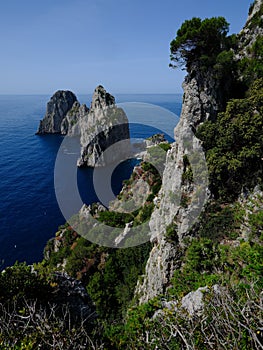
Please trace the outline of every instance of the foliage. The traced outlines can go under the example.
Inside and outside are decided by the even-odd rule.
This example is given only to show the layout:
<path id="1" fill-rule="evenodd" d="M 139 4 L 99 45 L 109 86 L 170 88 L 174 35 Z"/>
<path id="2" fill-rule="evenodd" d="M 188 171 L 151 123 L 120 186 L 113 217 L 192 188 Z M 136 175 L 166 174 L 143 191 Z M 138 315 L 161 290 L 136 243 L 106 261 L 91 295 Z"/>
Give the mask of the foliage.
<path id="1" fill-rule="evenodd" d="M 171 143 L 170 145 L 167 141 L 167 143 L 162 143 L 158 144 L 158 148 L 159 147 L 165 151 L 166 152 L 171 149 Z"/>
<path id="2" fill-rule="evenodd" d="M 180 202 L 180 206 L 184 208 L 187 208 L 191 201 L 190 197 L 189 196 L 188 192 L 182 192 Z"/>
<path id="3" fill-rule="evenodd" d="M 184 169 L 183 167 L 182 181 L 182 185 L 184 185 L 188 183 L 191 184 L 193 181 L 193 173 L 191 165 L 187 155 L 184 155 L 183 158 L 183 163 Z"/>
<path id="4" fill-rule="evenodd" d="M 96 339 L 96 335 L 94 333 L 94 343 L 91 339 L 91 334 L 85 326 L 85 320 L 77 326 L 72 321 L 69 309 L 65 306 L 62 317 L 58 318 L 56 311 L 55 305 L 49 305 L 49 308 L 39 308 L 36 301 L 27 301 L 22 309 L 19 309 L 15 303 L 12 304 L 12 309 L 0 303 L 0 311 L 1 315 L 0 322 L 0 348 L 3 350 L 33 350 L 37 349 L 54 350 L 69 350 L 74 349 L 78 350 L 85 349 L 103 349 Z"/>
<path id="5" fill-rule="evenodd" d="M 261 7 L 254 15 L 251 19 L 248 24 L 248 26 L 250 29 L 254 29 L 256 27 L 262 27 L 263 25 L 262 14 L 263 16 L 263 6 L 261 6 Z M 250 8 L 249 11 L 251 13 L 252 13 L 255 3 L 253 3 Z"/>
<path id="6" fill-rule="evenodd" d="M 215 242 L 219 242 L 225 239 L 236 239 L 239 234 L 239 230 L 242 223 L 243 217 L 245 213 L 240 204 L 237 203 L 233 204 L 220 203 L 219 201 L 214 201 L 206 205 L 205 210 L 201 214 L 196 227 L 193 228 L 193 232 L 198 231 L 198 235 L 203 238 L 211 239 Z"/>
<path id="7" fill-rule="evenodd" d="M 248 53 L 248 55 L 241 59 L 238 63 L 238 67 L 239 73 L 245 86 L 249 87 L 255 80 L 263 77 L 263 66 L 262 62 L 263 50 L 263 38 L 259 36 L 256 40 L 252 46 L 247 49 Z"/>
<path id="8" fill-rule="evenodd" d="M 249 216 L 249 223 L 251 227 L 251 230 L 252 238 L 257 237 L 262 241 L 263 241 L 263 211 L 261 210 L 259 210 L 255 213 L 250 213 Z"/>
<path id="9" fill-rule="evenodd" d="M 151 249 L 150 243 L 146 243 L 140 246 L 116 250 L 112 249 L 108 251 L 108 256 L 105 260 L 104 264 L 97 267 L 97 271 L 87 278 L 87 291 L 96 305 L 97 311 L 102 319 L 113 320 L 119 319 L 123 317 L 128 306 L 132 302 L 134 290 L 139 276 L 143 273 L 146 262 Z"/>
<path id="10" fill-rule="evenodd" d="M 99 221 L 104 223 L 107 225 L 114 227 L 118 227 L 120 228 L 125 227 L 126 223 L 128 223 L 132 221 L 134 217 L 132 214 L 126 213 L 122 213 L 111 211 L 103 211 L 99 213 L 98 219 Z"/>
<path id="11" fill-rule="evenodd" d="M 215 17 L 203 20 L 195 17 L 190 20 L 185 21 L 177 32 L 177 37 L 170 43 L 171 56 L 171 60 L 174 64 L 174 66 L 181 66 L 186 65 L 186 68 L 189 70 L 193 63 L 199 61 L 200 65 L 205 67 L 214 65 L 217 55 L 227 47 L 227 41 L 226 37 L 229 29 L 229 25 L 223 17 Z"/>
<path id="12" fill-rule="evenodd" d="M 129 344 L 129 349 L 140 349 L 153 350 L 158 349 L 177 350 L 196 349 L 194 350 L 235 349 L 251 349 L 260 350 L 262 342 L 263 336 L 261 328 L 262 310 L 255 285 L 240 288 L 233 287 L 225 288 L 221 288 L 219 293 L 214 293 L 212 289 L 204 295 L 204 310 L 202 314 L 192 317 L 188 317 L 183 309 L 178 310 L 175 306 L 170 308 L 163 308 L 155 313 L 154 319 L 151 317 L 161 303 L 157 301 L 153 300 L 130 311 L 125 325 L 116 327 L 108 333 L 111 343 L 110 349 L 127 349 L 127 344 Z M 239 298 L 241 289 L 243 298 Z"/>
<path id="13" fill-rule="evenodd" d="M 210 177 L 210 187 L 214 200 L 207 205 L 198 222 L 190 234 L 197 237 L 185 242 L 185 246 L 178 248 L 177 267 L 165 296 L 161 296 L 141 305 L 135 305 L 134 292 L 138 279 L 142 275 L 152 247 L 150 242 L 137 247 L 117 250 L 93 244 L 77 234 L 69 224 L 61 226 L 54 239 L 47 244 L 44 261 L 33 268 L 23 264 L 15 264 L 0 275 L 0 348 L 5 350 L 18 349 L 122 349 L 225 349 L 259 349 L 263 340 L 262 327 L 262 301 L 259 296 L 263 286 L 262 244 L 263 236 L 263 217 L 261 206 L 252 203 L 247 215 L 247 222 L 251 230 L 248 241 L 242 241 L 239 236 L 246 211 L 235 201 L 242 188 L 253 188 L 258 182 L 262 184 L 263 132 L 262 104 L 263 100 L 263 67 L 261 60 L 263 53 L 263 40 L 260 36 L 247 51 L 249 55 L 237 63 L 233 50 L 237 49 L 237 39 L 235 35 L 227 37 L 228 24 L 223 17 L 208 19 L 194 18 L 183 23 L 171 45 L 171 60 L 175 66 L 185 66 L 190 74 L 211 74 L 218 84 L 222 100 L 228 103 L 225 112 L 219 114 L 217 120 L 205 122 L 197 131 L 197 136 L 203 141 Z M 149 162 L 144 162 L 124 185 L 128 194 L 134 181 L 140 176 L 149 184 L 151 190 L 143 207 L 130 214 L 108 211 L 99 212 L 96 205 L 92 206 L 92 213 L 98 220 L 110 226 L 122 228 L 131 221 L 136 226 L 148 221 L 154 208 L 153 200 L 160 190 L 161 180 L 159 172 L 163 170 L 166 153 L 171 147 L 168 143 L 161 143 L 148 149 Z M 53 280 L 53 271 L 62 269 L 72 276 L 82 281 L 95 304 L 99 318 L 96 330 L 91 334 L 84 321 L 76 327 L 67 308 L 58 316 L 55 305 L 50 303 L 56 284 Z M 180 309 L 181 298 L 191 291 L 208 285 L 209 291 L 204 295 L 204 312 L 191 318 L 188 314 Z M 182 185 L 189 186 L 193 181 L 193 173 L 187 154 L 183 159 Z M 171 243 L 178 243 L 176 219 L 166 230 L 165 239 Z M 262 8 L 249 24 L 250 28 L 262 24 Z M 190 194 L 186 191 L 181 196 L 181 206 L 187 209 Z M 98 234 L 102 226 L 91 227 L 92 234 Z M 213 293 L 214 284 L 219 284 L 220 293 Z M 125 195 L 125 191 L 118 196 L 121 201 Z M 167 300 L 174 303 L 167 307 Z M 236 98 L 228 102 L 229 96 Z"/>
<path id="14" fill-rule="evenodd" d="M 181 297 L 191 291 L 206 285 L 210 286 L 217 283 L 224 284 L 236 283 L 241 284 L 243 283 L 248 284 L 252 281 L 258 281 L 258 287 L 262 289 L 263 283 L 262 279 L 263 267 L 262 263 L 263 249 L 263 245 L 256 243 L 243 242 L 235 246 L 219 244 L 205 238 L 193 240 L 186 250 L 182 263 L 182 268 L 175 271 L 172 281 L 173 287 L 168 291 L 174 297 Z"/>
<path id="15" fill-rule="evenodd" d="M 263 136 L 263 124 L 262 120 L 263 108 L 263 79 L 259 79 L 254 82 L 249 91 L 248 95 L 245 99 L 231 100 L 227 105 L 226 112 L 219 114 L 217 121 L 213 123 L 209 120 L 200 126 L 197 132 L 197 136 L 202 140 L 205 149 L 210 178 L 210 187 L 215 196 L 228 200 L 234 199 L 240 192 L 243 186 L 251 188 L 262 181 Z"/>
<path id="16" fill-rule="evenodd" d="M 15 301 L 18 306 L 23 304 L 25 298 L 29 300 L 33 300 L 36 298 L 41 302 L 46 302 L 52 293 L 52 289 L 48 280 L 46 276 L 38 276 L 36 272 L 32 271 L 32 267 L 29 266 L 24 263 L 16 263 L 11 267 L 7 267 L 0 275 L 0 302 L 4 304 L 12 303 Z"/>
<path id="17" fill-rule="evenodd" d="M 157 171 L 161 172 L 165 169 L 164 168 L 166 157 L 166 153 L 170 147 L 169 144 L 165 143 L 160 143 L 160 144 L 147 148 L 147 153 L 146 157 L 147 159 L 147 163 L 151 165 L 150 166 L 149 170 L 157 172 Z M 155 170 L 152 169 L 154 168 Z"/>
<path id="18" fill-rule="evenodd" d="M 167 226 L 166 230 L 165 237 L 167 241 L 175 243 L 175 241 L 176 243 L 178 239 L 177 232 L 177 224 L 175 223 L 171 223 L 171 224 Z"/>
<path id="19" fill-rule="evenodd" d="M 242 242 L 237 246 L 219 244 L 206 238 L 196 238 L 191 241 L 182 256 L 181 267 L 175 271 L 171 286 L 165 299 L 161 296 L 141 305 L 130 308 L 124 323 L 105 326 L 104 341 L 108 349 L 126 349 L 128 345 L 130 349 L 154 349 L 162 347 L 168 349 L 186 349 L 190 347 L 199 350 L 221 348 L 225 343 L 225 349 L 260 349 L 260 342 L 263 336 L 261 329 L 262 310 L 258 296 L 263 286 L 262 274 L 263 270 L 262 260 L 263 248 L 261 244 L 249 242 Z M 204 309 L 202 313 L 189 318 L 183 309 L 180 309 L 180 301 L 187 293 L 208 285 L 209 289 L 204 296 Z M 216 284 L 220 284 L 219 292 L 215 292 L 212 287 Z M 173 304 L 166 308 L 169 299 Z"/>

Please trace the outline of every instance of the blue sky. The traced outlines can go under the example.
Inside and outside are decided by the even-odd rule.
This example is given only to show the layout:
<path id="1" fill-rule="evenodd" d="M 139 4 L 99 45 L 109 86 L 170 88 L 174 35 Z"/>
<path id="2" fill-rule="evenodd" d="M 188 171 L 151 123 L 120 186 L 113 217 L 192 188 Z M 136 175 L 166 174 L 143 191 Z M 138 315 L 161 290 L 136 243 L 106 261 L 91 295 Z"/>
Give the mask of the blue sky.
<path id="1" fill-rule="evenodd" d="M 69 89 L 78 94 L 92 93 L 97 84 L 101 84 L 112 93 L 180 93 L 184 73 L 179 70 L 169 69 L 169 45 L 184 20 L 195 16 L 203 18 L 215 16 L 224 16 L 230 24 L 230 33 L 236 33 L 240 31 L 246 20 L 249 6 L 252 0 L 223 0 L 219 1 L 203 0 L 81 0 L 2 0 L 0 6 L 0 41 L 1 45 L 0 62 L 0 94 L 51 94 L 58 89 Z"/>

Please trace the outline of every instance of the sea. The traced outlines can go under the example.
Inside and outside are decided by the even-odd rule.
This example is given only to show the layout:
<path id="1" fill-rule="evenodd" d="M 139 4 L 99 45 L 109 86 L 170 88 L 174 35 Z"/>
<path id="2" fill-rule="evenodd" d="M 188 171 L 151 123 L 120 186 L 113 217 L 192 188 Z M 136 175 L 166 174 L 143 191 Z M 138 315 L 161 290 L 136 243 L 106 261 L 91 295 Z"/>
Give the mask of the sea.
<path id="1" fill-rule="evenodd" d="M 13 264 L 17 261 L 31 263 L 41 261 L 43 257 L 43 250 L 48 240 L 54 236 L 59 226 L 66 222 L 60 210 L 57 200 L 54 185 L 54 168 L 57 154 L 64 137 L 60 135 L 49 135 L 41 136 L 35 135 L 40 121 L 45 113 L 46 105 L 51 96 L 45 95 L 0 95 L 0 178 L 0 192 L 1 196 L 0 205 L 0 270 Z M 173 130 L 179 119 L 182 103 L 182 94 L 136 94 L 130 95 L 120 94 L 115 96 L 117 104 L 125 110 L 130 123 L 130 135 L 133 140 L 144 139 L 158 132 L 164 133 L 169 141 L 173 141 Z M 78 174 L 78 186 L 84 202 L 90 204 L 98 200 L 93 184 L 92 169 L 79 169 Z M 116 194 L 121 190 L 123 180 L 129 178 L 137 159 L 129 159 L 119 165 L 113 173 L 111 181 L 112 191 Z M 82 103 L 86 103 L 89 107 L 92 95 L 80 95 L 77 99 Z"/>

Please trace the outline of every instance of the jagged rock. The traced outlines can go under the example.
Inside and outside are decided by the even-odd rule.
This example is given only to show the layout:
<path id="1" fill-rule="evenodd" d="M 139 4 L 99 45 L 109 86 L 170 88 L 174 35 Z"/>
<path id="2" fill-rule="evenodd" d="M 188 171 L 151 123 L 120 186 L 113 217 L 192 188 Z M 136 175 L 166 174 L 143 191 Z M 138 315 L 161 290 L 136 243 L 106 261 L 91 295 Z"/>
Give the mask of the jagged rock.
<path id="1" fill-rule="evenodd" d="M 171 312 L 179 312 L 183 315 L 190 318 L 195 317 L 201 316 L 203 314 L 205 305 L 204 300 L 205 294 L 210 293 L 211 297 L 215 299 L 222 293 L 222 287 L 219 285 L 214 285 L 210 288 L 206 286 L 198 288 L 197 290 L 190 292 L 183 297 L 180 302 L 173 300 L 168 302 L 163 300 L 161 304 L 162 308 L 158 310 L 153 314 L 153 319 L 162 318 L 165 314 L 164 308 L 169 310 Z"/>
<path id="2" fill-rule="evenodd" d="M 130 152 L 130 140 L 128 120 L 124 111 L 116 106 L 114 97 L 110 95 L 101 85 L 96 88 L 92 98 L 91 107 L 87 118 L 82 118 L 80 121 L 81 139 L 80 137 L 81 147 L 81 156 L 78 162 L 78 166 L 88 166 L 92 167 L 99 166 L 104 166 L 107 164 L 113 163 L 122 159 L 126 159 Z M 120 143 L 123 139 L 124 143 L 120 144 Z M 111 149 L 108 149 L 111 145 Z M 109 151 L 105 152 L 106 149 Z"/>
<path id="3" fill-rule="evenodd" d="M 258 37 L 263 35 L 263 30 L 262 26 L 254 26 L 252 21 L 255 16 L 262 9 L 263 5 L 263 0 L 255 0 L 252 6 L 252 10 L 248 17 L 246 24 L 239 34 L 238 37 L 238 51 L 236 54 L 236 59 L 239 60 L 243 58 L 244 57 L 251 57 L 252 54 L 250 50 L 251 47 L 255 42 Z M 261 15 L 261 20 L 263 20 L 263 15 Z"/>
<path id="4" fill-rule="evenodd" d="M 54 293 L 54 299 L 51 301 L 61 307 L 68 306 L 70 312 L 73 317 L 77 320 L 87 320 L 90 324 L 97 316 L 95 311 L 95 307 L 85 288 L 81 282 L 69 276 L 65 273 L 56 272 L 54 278 L 54 283 L 57 283 L 57 287 Z"/>
<path id="5" fill-rule="evenodd" d="M 151 138 L 146 139 L 146 145 L 147 147 L 155 145 L 157 145 L 164 142 L 168 143 L 165 138 L 164 135 L 165 134 L 156 134 L 150 137 Z"/>
<path id="6" fill-rule="evenodd" d="M 45 117 L 40 122 L 38 130 L 36 134 L 59 133 L 70 136 L 80 136 L 81 156 L 78 162 L 78 166 L 88 166 L 93 167 L 98 166 L 102 166 L 127 159 L 131 154 L 131 149 L 128 119 L 123 109 L 117 107 L 115 103 L 115 98 L 110 94 L 100 85 L 95 90 L 92 99 L 90 110 L 85 104 L 81 105 L 77 100 L 76 96 L 70 91 L 57 91 L 51 98 L 47 105 Z"/>
<path id="7" fill-rule="evenodd" d="M 183 297 L 181 303 L 181 307 L 187 311 L 190 316 L 195 316 L 193 315 L 199 316 L 202 314 L 204 306 L 203 297 L 204 299 L 204 293 L 205 293 L 209 290 L 208 287 L 202 287 L 200 288 L 199 288 L 195 291 L 188 293 L 187 295 Z"/>
<path id="8" fill-rule="evenodd" d="M 102 109 L 106 108 L 110 106 L 114 106 L 115 104 L 115 98 L 105 90 L 103 86 L 99 85 L 95 90 L 93 95 L 91 104 L 91 108 L 93 111 L 97 109 Z"/>
<path id="9" fill-rule="evenodd" d="M 57 133 L 61 133 L 61 125 L 63 120 L 66 116 L 68 112 L 72 107 L 77 100 L 76 96 L 70 91 L 65 91 L 59 90 L 53 95 L 47 105 L 46 113 L 44 117 L 40 122 L 38 130 L 36 134 L 45 134 L 49 133 L 53 134 Z"/>
<path id="10" fill-rule="evenodd" d="M 125 239 L 125 238 L 129 233 L 131 229 L 133 222 L 128 223 L 126 224 L 124 229 L 121 235 L 118 236 L 115 240 L 115 242 L 116 246 L 120 246 L 118 245 L 122 242 L 121 241 Z"/>
<path id="11" fill-rule="evenodd" d="M 62 135 L 75 136 L 80 136 L 81 134 L 80 126 L 81 124 L 80 122 L 81 118 L 88 118 L 88 116 L 89 108 L 85 105 L 87 104 L 80 105 L 80 104 L 77 100 L 73 105 L 71 109 L 63 120 L 61 124 L 61 133 Z"/>
<path id="12" fill-rule="evenodd" d="M 247 24 L 250 20 L 251 22 L 251 20 L 260 9 L 263 4 L 263 0 L 255 0 L 252 6 L 252 10 L 248 17 Z"/>

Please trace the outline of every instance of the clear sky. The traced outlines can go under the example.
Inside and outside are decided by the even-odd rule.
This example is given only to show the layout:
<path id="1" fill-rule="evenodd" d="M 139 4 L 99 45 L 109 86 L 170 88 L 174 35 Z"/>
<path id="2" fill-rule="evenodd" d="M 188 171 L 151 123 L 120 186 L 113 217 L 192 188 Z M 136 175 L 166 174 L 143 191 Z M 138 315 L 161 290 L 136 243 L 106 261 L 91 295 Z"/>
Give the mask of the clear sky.
<path id="1" fill-rule="evenodd" d="M 236 33 L 240 31 L 246 20 L 249 6 L 252 0 L 223 0 L 219 1 L 207 0 L 66 0 L 0 0 L 0 94 L 50 94 L 59 89 L 69 89 L 78 94 L 90 94 L 99 83 L 112 93 L 180 93 L 184 73 L 178 70 L 169 69 L 169 45 L 184 20 L 195 16 L 203 18 L 215 16 L 224 16 L 230 24 L 230 33 Z"/>

